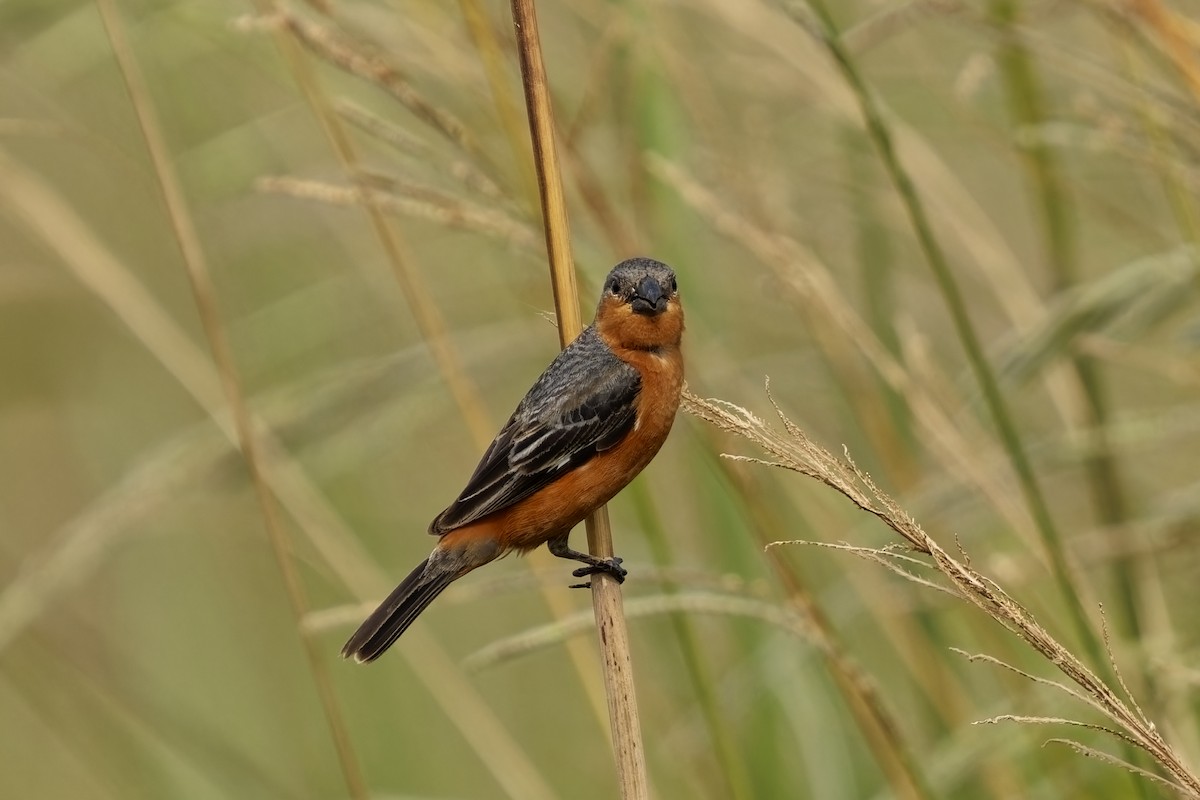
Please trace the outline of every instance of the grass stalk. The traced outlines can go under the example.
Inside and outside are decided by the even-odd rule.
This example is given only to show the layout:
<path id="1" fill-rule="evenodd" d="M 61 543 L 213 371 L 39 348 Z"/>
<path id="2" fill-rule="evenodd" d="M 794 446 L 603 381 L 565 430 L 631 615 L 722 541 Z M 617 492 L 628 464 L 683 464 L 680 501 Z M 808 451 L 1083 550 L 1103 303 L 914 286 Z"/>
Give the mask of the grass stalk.
<path id="1" fill-rule="evenodd" d="M 265 176 L 257 181 L 258 191 L 314 200 L 335 206 L 362 206 L 365 198 L 383 213 L 394 216 L 426 220 L 489 237 L 515 250 L 531 253 L 539 248 L 538 236 L 533 227 L 512 218 L 501 211 L 458 199 L 450 195 L 393 179 L 376 176 L 358 181 L 358 186 L 345 186 L 287 176 Z M 436 315 L 419 326 L 422 331 L 444 330 L 444 323 L 439 312 L 427 312 Z M 486 445 L 490 440 L 485 432 L 491 428 L 480 427 L 478 431 L 472 428 L 477 440 Z M 423 286 L 411 304 L 432 302 Z M 417 288 L 406 281 L 401 288 L 406 291 Z M 486 415 L 480 407 L 481 426 L 486 422 Z M 443 378 L 451 367 L 443 366 Z M 472 383 L 470 392 L 478 394 Z"/>
<path id="2" fill-rule="evenodd" d="M 1107 432 L 1109 417 L 1106 389 L 1095 359 L 1072 347 L 1068 356 L 1071 369 L 1082 390 L 1082 423 L 1096 438 L 1083 463 L 1086 480 L 1100 523 L 1120 536 L 1128 518 L 1127 492 Z M 1040 209 L 1046 261 L 1056 292 L 1067 291 L 1079 281 L 1078 250 L 1072 202 L 1053 148 L 1036 142 L 1024 150 L 1024 162 Z M 995 0 L 991 7 L 992 17 L 1001 28 L 1000 73 L 1008 94 L 1011 112 L 1019 126 L 1038 127 L 1047 122 L 1043 92 L 1035 67 L 1019 36 L 1012 35 L 1020 13 L 1015 0 Z M 1140 638 L 1142 628 L 1134 578 L 1134 566 L 1128 558 L 1115 560 L 1112 569 L 1119 595 L 1123 629 L 1133 639 Z"/>
<path id="3" fill-rule="evenodd" d="M 822 40 L 854 95 L 867 130 L 899 195 L 917 237 L 920 248 L 932 270 L 971 368 L 982 390 L 985 402 L 1004 449 L 1012 465 L 1023 495 L 1050 561 L 1052 572 L 1078 637 L 1096 668 L 1112 677 L 1102 644 L 1087 615 L 1058 530 L 1021 437 L 972 323 L 959 285 L 935 235 L 913 181 L 900 161 L 881 108 L 841 39 L 832 15 L 821 0 L 810 0 L 809 7 L 814 10 L 820 24 Z"/>
<path id="4" fill-rule="evenodd" d="M 567 345 L 582 329 L 574 269 L 570 246 L 569 227 L 554 136 L 555 127 L 533 0 L 512 0 L 511 5 L 528 115 L 561 345 Z M 601 574 L 591 582 L 594 611 L 602 657 L 618 783 L 624 800 L 641 800 L 649 796 L 644 747 L 641 736 L 627 627 L 622 608 L 622 596 L 618 582 Z M 612 537 L 606 507 L 601 507 L 586 520 L 589 549 L 593 555 L 604 559 L 613 557 Z"/>
<path id="5" fill-rule="evenodd" d="M 264 453 L 245 400 L 229 340 L 216 302 L 216 294 L 203 250 L 167 147 L 149 90 L 126 36 L 115 0 L 96 0 L 96 5 L 136 115 L 172 229 L 186 269 L 192 293 L 233 420 L 237 441 L 259 504 L 274 559 L 280 571 L 297 630 L 350 797 L 366 800 L 368 791 L 328 669 L 315 640 L 304 633 L 301 625 L 309 609 L 303 581 L 291 554 L 291 546 L 276 499 L 263 475 Z"/>
<path id="6" fill-rule="evenodd" d="M 476 443 L 482 450 L 491 440 L 494 430 L 475 384 L 469 379 L 451 342 L 441 312 L 434 303 L 410 257 L 405 254 L 401 237 L 384 218 L 390 205 L 388 197 L 372 190 L 359 164 L 358 156 L 351 140 L 298 49 L 297 42 L 338 67 L 380 86 L 466 155 L 473 171 L 485 181 L 492 167 L 481 155 L 465 126 L 452 115 L 430 104 L 403 76 L 380 58 L 358 52 L 354 41 L 284 13 L 285 28 L 295 37 L 279 36 L 279 45 L 289 60 L 294 75 L 344 169 L 357 185 L 355 193 L 367 214 L 420 331 Z M 602 722 L 605 715 L 601 688 L 594 664 L 581 643 L 571 641 L 566 648 L 597 720 Z M 547 586 L 538 587 L 543 599 L 556 619 L 571 613 L 568 602 Z M 277 9 L 270 0 L 258 0 L 263 14 Z M 541 552 L 530 555 L 533 564 L 551 557 Z M 524 228 L 505 223 L 504 228 L 524 236 Z"/>

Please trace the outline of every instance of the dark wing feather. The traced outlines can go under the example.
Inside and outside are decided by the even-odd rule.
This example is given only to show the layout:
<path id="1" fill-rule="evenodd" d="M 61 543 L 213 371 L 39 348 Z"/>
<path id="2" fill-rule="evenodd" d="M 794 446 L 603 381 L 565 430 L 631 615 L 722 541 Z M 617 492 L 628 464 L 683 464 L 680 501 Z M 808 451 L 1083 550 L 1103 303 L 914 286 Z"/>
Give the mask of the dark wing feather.
<path id="1" fill-rule="evenodd" d="M 526 395 L 484 455 L 460 497 L 432 521 L 430 533 L 440 535 L 515 504 L 621 440 L 635 424 L 634 402 L 641 387 L 639 372 L 616 357 L 598 337 L 592 328 L 588 328 L 555 359 Z"/>

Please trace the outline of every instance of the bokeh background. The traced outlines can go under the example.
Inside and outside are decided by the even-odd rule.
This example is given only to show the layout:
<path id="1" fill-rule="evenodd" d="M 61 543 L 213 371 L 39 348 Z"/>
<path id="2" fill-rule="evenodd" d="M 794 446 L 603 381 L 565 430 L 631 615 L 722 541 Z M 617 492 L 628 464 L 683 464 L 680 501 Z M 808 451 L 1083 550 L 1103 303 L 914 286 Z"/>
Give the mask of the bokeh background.
<path id="1" fill-rule="evenodd" d="M 566 590 L 569 567 L 548 558 L 508 559 L 457 584 L 381 662 L 364 668 L 340 661 L 337 649 L 364 612 L 432 547 L 425 525 L 459 490 L 488 439 L 556 350 L 556 338 L 508 6 L 495 0 L 296 3 L 280 15 L 271 3 L 9 0 L 0 9 L 0 797 L 27 798 L 612 798 L 615 788 L 587 595 Z M 1195 2 L 852 2 L 831 4 L 846 57 L 881 110 L 873 135 L 810 10 L 772 2 L 571 2 L 541 6 L 585 314 L 609 266 L 627 255 L 649 254 L 676 266 L 687 311 L 686 359 L 691 389 L 772 416 L 763 378 L 782 409 L 818 442 L 848 452 L 936 538 L 1007 589 L 1059 639 L 1103 675 L 1101 603 L 1114 660 L 1141 707 L 1194 770 L 1200 765 L 1198 507 L 1200 29 Z M 1007 714 L 1106 723 L 1095 711 L 1051 687 L 952 651 L 984 652 L 1043 678 L 1061 679 L 1052 666 L 969 604 L 850 554 L 776 539 L 886 547 L 891 533 L 824 486 L 789 472 L 719 458 L 759 450 L 683 414 L 661 456 L 611 507 L 618 550 L 634 572 L 626 590 L 651 783 L 658 798 L 1161 797 L 1170 792 L 1049 739 L 1069 738 L 1155 770 L 1104 733 L 1062 724 L 971 723 Z M 234 446 L 222 379 L 235 382 L 254 416 L 287 545 L 273 548 L 245 463 Z M 237 369 L 214 362 L 179 238 L 211 281 L 216 323 Z M 880 157 L 879 135 L 888 137 L 926 215 L 921 229 Z M 1039 521 L 1014 467 L 1014 448 L 1027 455 L 1051 519 Z M 996 382 L 1014 429 L 1006 441 L 978 381 L 981 370 Z M 985 356 L 972 364 L 946 300 L 956 294 Z M 935 279 L 923 233 L 943 252 L 956 292 Z M 164 143 L 165 163 L 152 160 L 146 134 Z M 295 569 L 300 591 L 282 578 L 280 555 Z"/>

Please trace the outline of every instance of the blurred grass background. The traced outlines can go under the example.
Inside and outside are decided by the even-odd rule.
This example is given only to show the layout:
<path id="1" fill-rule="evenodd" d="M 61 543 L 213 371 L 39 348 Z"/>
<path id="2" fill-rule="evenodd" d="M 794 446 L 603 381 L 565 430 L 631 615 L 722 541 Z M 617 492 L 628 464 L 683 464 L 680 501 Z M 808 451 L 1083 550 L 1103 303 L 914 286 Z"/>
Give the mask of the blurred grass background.
<path id="1" fill-rule="evenodd" d="M 0 753 L 0 796 L 34 798 L 613 797 L 614 785 L 590 632 L 543 646 L 509 639 L 591 608 L 560 564 L 509 559 L 456 585 L 382 663 L 361 669 L 336 654 L 361 613 L 433 546 L 423 530 L 467 478 L 485 442 L 556 350 L 507 5 L 495 2 L 317 2 L 262 23 L 248 20 L 270 4 L 118 2 L 119 37 L 92 3 L 16 0 L 0 5 Z M 762 384 L 814 439 L 849 453 L 949 550 L 957 544 L 1099 674 L 1107 674 L 1098 606 L 1102 602 L 1115 661 L 1139 704 L 1194 770 L 1200 763 L 1197 406 L 1200 48 L 1195 3 L 843 2 L 832 8 L 846 58 L 880 108 L 873 139 L 846 79 L 820 40 L 820 16 L 797 6 L 752 3 L 575 3 L 540 7 L 586 309 L 610 265 L 631 254 L 654 255 L 677 268 L 688 314 L 686 359 L 692 390 L 772 414 Z M 797 476 L 716 457 L 755 449 L 684 416 L 657 462 L 611 506 L 618 551 L 634 570 L 626 589 L 652 787 L 659 797 L 1157 798 L 1166 792 L 1046 739 L 1067 736 L 1126 758 L 1131 755 L 1097 731 L 975 721 L 1008 713 L 1104 722 L 1065 695 L 950 651 L 985 652 L 1046 678 L 1051 666 L 969 605 L 835 550 L 762 545 L 791 538 L 883 547 L 888 531 L 832 492 Z M 304 591 L 298 619 L 230 430 L 220 384 L 175 232 L 181 219 L 197 232 L 247 405 L 271 436 L 263 455 Z M 971 364 L 917 229 L 877 150 L 879 130 L 893 141 L 987 359 Z M 991 375 L 1045 500 L 1063 568 L 977 379 Z M 169 211 L 138 119 L 156 117 L 187 207 Z M 145 77 L 140 90 L 113 55 L 123 53 Z"/>

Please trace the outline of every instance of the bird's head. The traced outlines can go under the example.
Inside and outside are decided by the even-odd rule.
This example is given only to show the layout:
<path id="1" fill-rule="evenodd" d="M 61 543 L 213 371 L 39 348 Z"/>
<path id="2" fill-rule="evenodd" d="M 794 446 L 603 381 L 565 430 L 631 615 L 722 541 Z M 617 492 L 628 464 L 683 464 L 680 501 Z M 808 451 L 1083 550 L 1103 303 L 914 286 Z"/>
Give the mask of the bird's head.
<path id="1" fill-rule="evenodd" d="M 622 262 L 611 270 L 604 283 L 595 321 L 598 332 L 606 339 L 623 347 L 646 350 L 679 345 L 684 321 L 675 272 L 665 264 L 648 258 L 634 258 Z"/>

